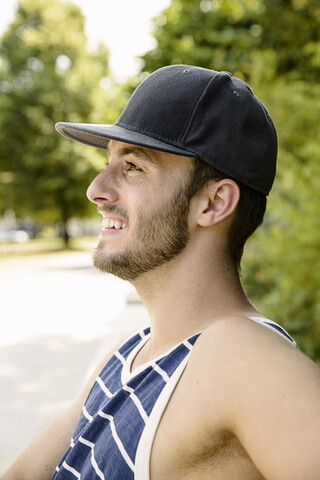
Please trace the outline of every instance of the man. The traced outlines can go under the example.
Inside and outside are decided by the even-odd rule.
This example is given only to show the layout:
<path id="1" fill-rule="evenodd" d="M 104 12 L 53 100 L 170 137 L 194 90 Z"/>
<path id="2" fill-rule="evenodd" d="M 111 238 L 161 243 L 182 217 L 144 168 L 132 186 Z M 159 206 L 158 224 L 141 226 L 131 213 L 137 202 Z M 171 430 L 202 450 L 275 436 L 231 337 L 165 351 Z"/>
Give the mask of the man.
<path id="1" fill-rule="evenodd" d="M 133 335 L 108 356 L 73 407 L 37 438 L 8 471 L 4 479 L 37 479 L 54 478 L 168 480 L 188 479 L 241 480 L 315 480 L 320 478 L 320 370 L 297 349 L 295 343 L 283 329 L 257 312 L 244 293 L 239 278 L 239 267 L 244 243 L 262 221 L 268 194 L 274 179 L 277 147 L 276 132 L 268 112 L 245 83 L 229 74 L 186 65 L 176 65 L 157 70 L 138 87 L 114 126 L 58 123 L 57 130 L 67 137 L 108 151 L 108 164 L 88 188 L 88 198 L 98 206 L 103 219 L 99 242 L 93 258 L 96 267 L 132 282 L 149 311 L 151 327 Z M 108 310 L 101 300 L 102 311 Z"/>

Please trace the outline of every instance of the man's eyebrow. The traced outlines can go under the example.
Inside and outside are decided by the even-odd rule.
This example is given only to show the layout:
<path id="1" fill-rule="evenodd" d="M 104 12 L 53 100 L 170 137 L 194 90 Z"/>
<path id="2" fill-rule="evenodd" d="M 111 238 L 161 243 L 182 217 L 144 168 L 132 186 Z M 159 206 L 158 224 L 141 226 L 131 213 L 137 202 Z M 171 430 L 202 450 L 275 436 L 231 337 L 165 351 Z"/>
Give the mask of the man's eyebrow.
<path id="1" fill-rule="evenodd" d="M 151 155 L 146 152 L 143 148 L 137 146 L 134 146 L 130 147 L 124 147 L 120 149 L 118 153 L 120 156 L 124 156 L 128 155 L 133 154 L 143 159 L 152 163 L 154 163 L 155 162 Z M 109 145 L 107 147 L 107 152 L 108 156 L 110 156 Z"/>

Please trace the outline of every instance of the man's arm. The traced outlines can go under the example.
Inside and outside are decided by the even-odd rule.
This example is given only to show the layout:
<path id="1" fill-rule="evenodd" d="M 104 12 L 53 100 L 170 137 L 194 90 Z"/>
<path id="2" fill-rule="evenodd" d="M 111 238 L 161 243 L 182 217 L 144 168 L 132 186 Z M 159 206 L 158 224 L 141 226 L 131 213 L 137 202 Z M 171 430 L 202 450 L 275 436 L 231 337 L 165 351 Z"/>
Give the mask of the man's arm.
<path id="1" fill-rule="evenodd" d="M 55 420 L 37 436 L 27 448 L 23 451 L 5 474 L 1 478 L 1 480 L 42 480 L 51 479 L 55 468 L 66 449 L 68 448 L 71 437 L 81 412 L 81 406 L 75 403 L 60 416 Z"/>
<path id="2" fill-rule="evenodd" d="M 68 447 L 73 433 L 80 417 L 83 405 L 90 391 L 95 380 L 109 359 L 120 344 L 118 341 L 115 346 L 93 372 L 82 391 L 76 400 L 69 408 L 38 435 L 25 450 L 21 453 L 17 459 L 1 478 L 1 480 L 50 480 L 60 459 Z"/>
<path id="3" fill-rule="evenodd" d="M 209 401 L 207 406 L 213 419 L 219 417 L 222 426 L 236 435 L 254 463 L 266 480 L 313 480 L 320 479 L 320 369 L 308 358 L 276 334 L 259 325 L 245 319 L 236 318 L 222 323 L 210 333 L 205 341 L 211 341 L 210 359 L 217 375 L 210 388 L 209 397 L 216 399 L 213 403 Z"/>

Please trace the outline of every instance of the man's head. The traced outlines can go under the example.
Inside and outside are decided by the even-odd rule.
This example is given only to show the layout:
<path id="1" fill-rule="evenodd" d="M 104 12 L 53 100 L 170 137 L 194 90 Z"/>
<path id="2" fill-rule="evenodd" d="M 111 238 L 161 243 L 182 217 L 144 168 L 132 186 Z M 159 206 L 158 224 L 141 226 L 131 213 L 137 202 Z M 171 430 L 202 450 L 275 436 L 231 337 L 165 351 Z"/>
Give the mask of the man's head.
<path id="1" fill-rule="evenodd" d="M 200 192 L 209 181 L 227 178 L 234 180 L 238 185 L 241 192 L 239 204 L 230 227 L 229 242 L 229 253 L 235 264 L 239 265 L 244 243 L 248 237 L 262 221 L 266 200 L 274 179 L 276 166 L 277 142 L 275 129 L 267 110 L 253 93 L 248 85 L 227 72 L 218 72 L 198 67 L 183 65 L 173 65 L 158 70 L 144 80 L 135 91 L 121 115 L 114 125 L 102 125 L 58 123 L 56 127 L 60 133 L 74 140 L 102 149 L 106 149 L 111 139 L 159 151 L 192 158 L 195 162 L 189 197 Z"/>
<path id="2" fill-rule="evenodd" d="M 226 72 L 218 72 L 199 67 L 184 65 L 172 65 L 158 70 L 149 76 L 138 86 L 121 115 L 114 125 L 104 125 L 59 123 L 55 126 L 59 132 L 69 138 L 105 150 L 111 139 L 175 154 L 199 158 L 239 182 L 267 196 L 274 180 L 276 166 L 277 144 L 276 132 L 268 112 L 246 83 Z"/>

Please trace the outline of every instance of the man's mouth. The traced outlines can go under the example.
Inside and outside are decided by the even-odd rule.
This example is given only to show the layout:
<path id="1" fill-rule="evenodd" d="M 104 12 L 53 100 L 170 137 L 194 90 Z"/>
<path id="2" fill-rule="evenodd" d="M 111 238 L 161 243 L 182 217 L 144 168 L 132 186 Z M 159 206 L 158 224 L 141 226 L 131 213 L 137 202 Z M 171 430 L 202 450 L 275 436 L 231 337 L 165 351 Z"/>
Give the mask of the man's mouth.
<path id="1" fill-rule="evenodd" d="M 116 220 L 111 218 L 103 218 L 102 224 L 102 228 L 107 229 L 114 229 L 119 230 L 124 229 L 128 226 L 127 225 L 124 221 L 120 220 Z"/>

